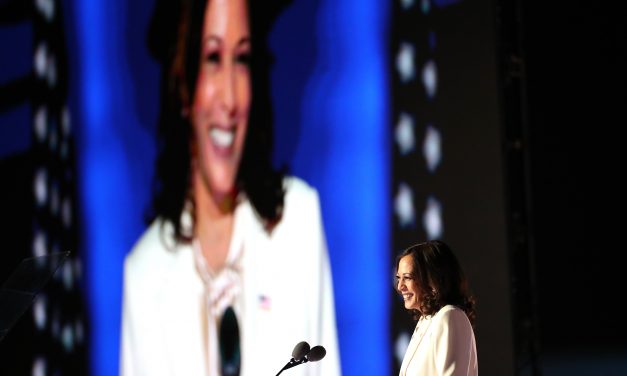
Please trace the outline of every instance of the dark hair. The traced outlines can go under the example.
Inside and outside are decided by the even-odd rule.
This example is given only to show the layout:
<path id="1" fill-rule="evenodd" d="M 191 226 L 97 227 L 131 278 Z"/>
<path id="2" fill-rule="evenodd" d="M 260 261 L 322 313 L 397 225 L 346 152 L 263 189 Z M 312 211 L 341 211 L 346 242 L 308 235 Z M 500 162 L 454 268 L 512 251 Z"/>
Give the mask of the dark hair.
<path id="1" fill-rule="evenodd" d="M 183 111 L 193 100 L 198 72 L 201 41 L 205 10 L 208 0 L 159 0 L 149 28 L 148 46 L 153 56 L 162 62 L 161 105 L 158 127 L 157 161 L 150 220 L 160 217 L 174 223 L 176 240 L 189 242 L 191 234 L 184 234 L 180 220 L 185 203 L 188 198 L 191 178 L 191 158 L 190 143 L 192 135 L 189 117 L 183 115 Z M 251 58 L 252 94 L 249 122 L 243 154 L 235 184 L 239 191 L 244 192 L 269 229 L 281 219 L 284 198 L 283 177 L 286 170 L 277 171 L 272 167 L 271 156 L 273 140 L 272 131 L 272 111 L 269 80 L 271 58 L 265 43 L 270 24 L 267 13 L 249 8 L 252 54 Z"/>
<path id="2" fill-rule="evenodd" d="M 470 291 L 467 280 L 455 255 L 447 244 L 439 240 L 432 240 L 411 246 L 403 251 L 396 259 L 396 269 L 398 269 L 401 258 L 411 256 L 413 277 L 417 283 L 417 287 L 420 291 L 420 310 L 412 310 L 413 318 L 417 320 L 421 317 L 435 314 L 444 306 L 449 304 L 457 306 L 464 311 L 473 326 L 476 317 L 475 306 L 475 300 Z"/>

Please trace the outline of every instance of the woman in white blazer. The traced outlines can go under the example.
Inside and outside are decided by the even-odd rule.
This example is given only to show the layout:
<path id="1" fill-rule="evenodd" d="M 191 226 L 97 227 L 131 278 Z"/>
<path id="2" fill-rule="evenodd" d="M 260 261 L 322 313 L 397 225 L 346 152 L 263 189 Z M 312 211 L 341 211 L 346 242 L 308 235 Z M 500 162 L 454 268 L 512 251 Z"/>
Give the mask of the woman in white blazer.
<path id="1" fill-rule="evenodd" d="M 338 376 L 340 372 L 332 280 L 317 192 L 313 188 L 295 177 L 286 177 L 272 168 L 270 157 L 271 123 L 268 83 L 268 57 L 263 44 L 275 0 L 250 2 L 251 10 L 246 0 L 159 0 L 148 40 L 151 51 L 163 64 L 162 105 L 159 128 L 159 150 L 152 222 L 125 259 L 120 365 L 121 375 L 183 375 L 187 376 L 274 375 L 289 361 L 295 345 L 302 341 L 326 347 L 326 357 L 315 363 L 306 363 L 290 371 L 292 375 Z"/>
<path id="2" fill-rule="evenodd" d="M 414 318 L 418 321 L 405 354 L 398 376 L 461 376 L 478 374 L 477 352 L 473 328 L 475 316 L 474 299 L 469 290 L 468 284 L 458 260 L 448 245 L 440 240 L 433 240 L 415 245 L 406 249 L 397 259 L 396 288 L 403 298 L 405 308 L 411 311 Z"/>

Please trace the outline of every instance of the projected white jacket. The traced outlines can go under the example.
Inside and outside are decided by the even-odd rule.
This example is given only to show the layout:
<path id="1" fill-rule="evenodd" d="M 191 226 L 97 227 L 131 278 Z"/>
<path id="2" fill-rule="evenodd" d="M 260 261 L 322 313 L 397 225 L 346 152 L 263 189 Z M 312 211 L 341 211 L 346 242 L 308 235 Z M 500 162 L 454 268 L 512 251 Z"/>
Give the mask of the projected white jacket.
<path id="1" fill-rule="evenodd" d="M 317 192 L 298 178 L 286 178 L 286 193 L 282 220 L 270 234 L 266 232 L 249 202 L 245 200 L 236 208 L 234 229 L 228 257 L 235 253 L 241 254 L 239 273 L 241 278 L 238 296 L 233 306 L 239 325 L 241 341 L 241 376 L 275 375 L 290 359 L 295 344 L 306 340 L 311 346 L 322 345 L 328 352 L 321 361 L 302 364 L 285 372 L 293 376 L 330 376 L 341 375 L 331 274 Z M 218 376 L 215 328 L 208 324 L 206 289 L 196 264 L 193 244 L 174 244 L 172 224 L 155 221 L 138 241 L 125 260 L 120 361 L 120 373 L 125 376 L 150 375 Z"/>

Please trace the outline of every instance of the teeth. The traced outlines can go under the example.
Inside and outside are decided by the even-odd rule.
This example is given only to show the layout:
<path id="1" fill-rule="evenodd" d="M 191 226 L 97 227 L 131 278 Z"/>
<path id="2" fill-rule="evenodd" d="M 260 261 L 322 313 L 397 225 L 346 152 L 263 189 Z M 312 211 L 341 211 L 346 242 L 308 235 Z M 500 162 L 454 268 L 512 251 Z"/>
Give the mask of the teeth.
<path id="1" fill-rule="evenodd" d="M 213 143 L 220 147 L 229 147 L 233 144 L 235 129 L 230 130 L 226 130 L 214 127 L 210 130 L 209 134 L 211 139 Z"/>

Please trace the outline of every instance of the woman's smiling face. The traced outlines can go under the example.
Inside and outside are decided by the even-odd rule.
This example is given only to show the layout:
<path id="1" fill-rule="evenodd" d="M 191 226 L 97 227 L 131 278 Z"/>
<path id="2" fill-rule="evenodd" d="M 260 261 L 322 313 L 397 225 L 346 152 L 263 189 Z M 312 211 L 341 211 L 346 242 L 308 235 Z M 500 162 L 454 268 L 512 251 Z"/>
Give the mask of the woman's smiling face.
<path id="1" fill-rule="evenodd" d="M 194 152 L 197 168 L 205 185 L 214 196 L 221 197 L 233 193 L 236 179 L 243 153 L 248 124 L 251 99 L 251 80 L 249 64 L 251 49 L 247 4 L 245 0 L 209 0 L 206 8 L 200 50 L 200 63 L 192 107 L 192 118 L 194 138 Z"/>
<path id="2" fill-rule="evenodd" d="M 403 297 L 405 308 L 409 310 L 412 309 L 420 310 L 420 294 L 417 279 L 413 270 L 413 261 L 411 255 L 406 255 L 399 260 L 396 278 L 397 282 L 397 286 L 396 287 L 398 291 Z"/>

